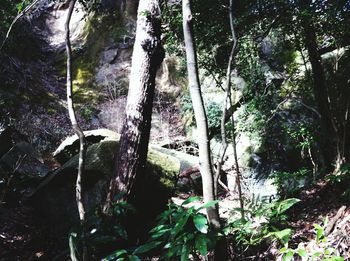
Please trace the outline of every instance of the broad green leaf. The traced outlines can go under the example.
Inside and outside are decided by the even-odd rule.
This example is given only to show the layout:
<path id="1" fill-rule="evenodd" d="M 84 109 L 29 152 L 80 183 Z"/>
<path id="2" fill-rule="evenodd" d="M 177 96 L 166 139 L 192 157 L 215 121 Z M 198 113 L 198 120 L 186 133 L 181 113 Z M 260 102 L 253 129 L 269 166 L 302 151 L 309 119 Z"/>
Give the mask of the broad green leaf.
<path id="1" fill-rule="evenodd" d="M 184 213 L 184 215 L 179 219 L 174 228 L 171 232 L 171 234 L 175 236 L 176 235 L 181 231 L 186 224 L 188 220 L 189 216 L 188 214 Z"/>
<path id="2" fill-rule="evenodd" d="M 274 235 L 280 240 L 284 243 L 287 243 L 290 235 L 291 235 L 292 230 L 290 229 L 285 229 L 283 230 L 274 232 Z"/>
<path id="3" fill-rule="evenodd" d="M 197 215 L 193 217 L 193 221 L 195 226 L 197 230 L 205 234 L 208 232 L 208 228 L 207 221 L 206 217 L 201 214 L 197 214 Z"/>
<path id="4" fill-rule="evenodd" d="M 279 252 L 282 253 L 282 254 L 287 252 L 288 250 L 288 248 L 286 247 L 284 247 L 280 249 Z"/>
<path id="5" fill-rule="evenodd" d="M 290 250 L 284 255 L 282 260 L 285 261 L 289 261 L 293 259 L 294 252 L 291 250 Z"/>
<path id="6" fill-rule="evenodd" d="M 188 256 L 189 258 L 190 250 L 190 246 L 186 243 L 182 246 L 181 255 L 181 261 L 187 261 L 189 260 Z"/>
<path id="7" fill-rule="evenodd" d="M 133 254 L 140 254 L 145 253 L 155 248 L 161 244 L 163 242 L 159 241 L 152 241 L 150 242 L 140 246 L 134 250 Z"/>
<path id="8" fill-rule="evenodd" d="M 161 230 L 168 227 L 166 226 L 168 225 L 160 225 L 158 226 L 157 226 L 150 230 L 151 233 L 160 231 Z"/>
<path id="9" fill-rule="evenodd" d="M 316 242 L 319 242 L 322 238 L 324 234 L 324 229 L 318 224 L 314 224 L 314 227 L 316 231 Z"/>
<path id="10" fill-rule="evenodd" d="M 128 261 L 141 261 L 141 260 L 138 256 L 134 255 L 132 255 L 128 257 Z"/>
<path id="11" fill-rule="evenodd" d="M 289 209 L 291 207 L 297 203 L 300 202 L 300 199 L 295 198 L 291 198 L 289 199 L 284 200 L 280 202 L 279 201 L 278 212 L 279 214 L 283 213 Z"/>
<path id="12" fill-rule="evenodd" d="M 200 199 L 200 197 L 196 197 L 198 196 L 194 197 L 191 197 L 185 200 L 181 205 L 182 206 L 183 206 L 195 201 L 199 201 Z"/>
<path id="13" fill-rule="evenodd" d="M 196 236 L 195 243 L 195 249 L 199 251 L 201 255 L 206 256 L 208 254 L 207 243 L 207 239 L 205 235 L 200 234 Z"/>
<path id="14" fill-rule="evenodd" d="M 197 209 L 197 211 L 201 211 L 199 210 L 204 209 L 215 205 L 220 201 L 216 200 L 212 200 L 214 201 L 210 201 L 204 204 Z"/>
<path id="15" fill-rule="evenodd" d="M 171 229 L 169 228 L 165 229 L 164 229 L 157 232 L 151 235 L 151 238 L 155 239 L 156 238 L 162 237 L 162 236 L 166 235 L 166 234 L 171 232 Z"/>
<path id="16" fill-rule="evenodd" d="M 308 255 L 306 250 L 304 249 L 298 249 L 298 255 L 301 257 L 307 257 Z"/>
<path id="17" fill-rule="evenodd" d="M 114 260 L 121 256 L 128 253 L 127 252 L 127 251 L 123 249 L 124 250 L 118 250 L 114 252 L 108 256 L 102 259 L 102 261 L 107 261 Z"/>

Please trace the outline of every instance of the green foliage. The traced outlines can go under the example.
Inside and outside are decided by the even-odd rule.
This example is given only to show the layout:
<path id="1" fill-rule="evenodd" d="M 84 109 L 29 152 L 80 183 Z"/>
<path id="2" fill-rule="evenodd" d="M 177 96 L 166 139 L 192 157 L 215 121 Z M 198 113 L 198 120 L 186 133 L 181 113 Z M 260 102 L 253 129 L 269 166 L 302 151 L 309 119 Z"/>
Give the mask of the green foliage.
<path id="1" fill-rule="evenodd" d="M 206 256 L 209 250 L 213 248 L 215 244 L 217 235 L 215 232 L 210 230 L 206 217 L 202 214 L 200 212 L 206 208 L 215 205 L 218 201 L 213 201 L 202 205 L 198 207 L 187 207 L 191 202 L 200 200 L 198 197 L 191 197 L 183 202 L 181 206 L 171 203 L 168 210 L 164 211 L 158 218 L 158 224 L 150 232 L 150 241 L 134 251 L 137 253 L 142 253 L 155 248 L 161 249 L 161 257 L 166 260 L 176 258 L 187 261 L 190 254 Z"/>
<path id="2" fill-rule="evenodd" d="M 93 108 L 89 106 L 86 106 L 84 107 L 80 110 L 80 114 L 84 119 L 88 121 L 92 119 L 92 118 L 95 113 L 95 112 Z"/>
<path id="3" fill-rule="evenodd" d="M 17 4 L 16 3 L 16 8 L 18 13 L 22 12 L 30 3 L 30 2 L 29 0 L 25 0 L 21 2 Z"/>
<path id="4" fill-rule="evenodd" d="M 304 244 L 300 244 L 297 248 L 293 249 L 288 247 L 288 241 L 284 243 L 284 247 L 279 250 L 282 256 L 282 261 L 287 261 L 294 260 L 293 257 L 299 257 L 303 261 L 321 260 L 324 261 L 343 261 L 345 259 L 335 254 L 335 249 L 331 247 L 331 244 L 326 236 L 325 236 L 324 232 L 328 221 L 327 222 L 327 218 L 322 226 L 318 224 L 314 224 L 314 228 L 315 238 L 311 241 Z"/>
<path id="5" fill-rule="evenodd" d="M 274 184 L 277 185 L 279 193 L 281 196 L 285 196 L 287 197 L 292 195 L 305 185 L 305 180 L 309 177 L 310 177 L 312 173 L 313 172 L 306 168 L 302 168 L 294 172 L 283 171 L 271 173 L 274 179 Z"/>
<path id="6" fill-rule="evenodd" d="M 222 105 L 219 104 L 211 101 L 206 104 L 206 112 L 208 123 L 209 130 L 211 128 L 213 128 L 219 126 L 220 126 L 221 122 L 222 114 Z"/>
<path id="7" fill-rule="evenodd" d="M 102 247 L 108 244 L 113 244 L 125 242 L 128 238 L 127 232 L 125 229 L 125 225 L 129 214 L 135 212 L 135 210 L 129 203 L 122 201 L 117 203 L 112 203 L 107 213 L 103 213 L 101 207 L 97 207 L 93 212 L 87 215 L 85 223 L 83 227 L 81 225 L 73 227 L 70 233 L 71 249 L 75 249 L 76 255 L 79 256 L 82 252 L 83 245 L 87 246 L 89 250 L 89 253 L 94 254 Z M 111 258 L 106 260 L 112 260 Z M 121 195 L 116 196 L 120 197 Z"/>
<path id="8" fill-rule="evenodd" d="M 285 131 L 291 138 L 296 144 L 296 148 L 300 148 L 303 151 L 309 149 L 315 141 L 315 134 L 314 130 L 315 130 L 314 126 L 309 122 L 305 122 L 301 121 L 297 123 L 289 126 L 284 126 Z"/>
<path id="9" fill-rule="evenodd" d="M 247 246 L 252 246 L 260 244 L 263 240 L 270 239 L 277 239 L 283 243 L 287 242 L 291 233 L 291 229 L 282 229 L 288 216 L 287 217 L 286 211 L 301 200 L 295 198 L 291 198 L 282 201 L 278 201 L 270 203 L 265 203 L 257 204 L 255 203 L 247 204 L 245 210 L 245 219 L 240 218 L 229 223 L 225 229 L 225 234 L 233 234 L 235 243 L 244 248 Z M 235 209 L 235 211 L 240 212 L 240 209 Z"/>
<path id="10" fill-rule="evenodd" d="M 187 130 L 191 127 L 195 125 L 195 120 L 193 107 L 190 95 L 188 93 L 186 96 L 186 94 L 182 96 L 180 101 L 181 109 L 181 114 L 182 120 L 184 124 L 185 129 Z"/>
<path id="11" fill-rule="evenodd" d="M 114 260 L 119 261 L 141 261 L 141 259 L 136 255 L 128 252 L 127 250 L 123 249 L 114 252 L 108 256 L 102 259 L 102 261 L 110 261 Z"/>

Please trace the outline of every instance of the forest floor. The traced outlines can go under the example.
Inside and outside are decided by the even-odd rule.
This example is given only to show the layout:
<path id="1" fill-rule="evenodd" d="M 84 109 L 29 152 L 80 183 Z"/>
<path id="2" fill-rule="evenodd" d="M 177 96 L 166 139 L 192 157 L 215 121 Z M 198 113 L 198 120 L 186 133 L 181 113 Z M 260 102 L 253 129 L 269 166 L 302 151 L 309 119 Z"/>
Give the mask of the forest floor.
<path id="1" fill-rule="evenodd" d="M 67 235 L 61 233 L 54 228 L 49 222 L 38 215 L 35 209 L 23 203 L 0 209 L 0 222 L 2 225 L 0 228 L 0 260 L 54 260 L 66 260 L 69 256 Z M 290 210 L 287 227 L 294 229 L 294 235 L 290 242 L 290 247 L 295 248 L 302 242 L 312 241 L 315 237 L 315 233 L 313 228 L 313 224 L 322 224 L 327 216 L 329 220 L 329 223 L 333 222 L 338 210 L 345 205 L 345 210 L 334 223 L 338 224 L 346 217 L 350 215 L 349 203 L 342 199 L 341 195 L 343 191 L 341 187 L 333 186 L 328 182 L 320 181 L 316 185 L 300 191 L 299 197 L 302 201 Z M 343 237 L 332 237 L 332 244 L 337 244 L 338 247 L 343 246 L 345 253 L 349 251 L 347 248 L 349 237 L 343 235 Z M 252 260 L 272 260 L 263 255 L 248 258 Z M 350 235 L 349 227 L 345 227 L 346 231 Z"/>

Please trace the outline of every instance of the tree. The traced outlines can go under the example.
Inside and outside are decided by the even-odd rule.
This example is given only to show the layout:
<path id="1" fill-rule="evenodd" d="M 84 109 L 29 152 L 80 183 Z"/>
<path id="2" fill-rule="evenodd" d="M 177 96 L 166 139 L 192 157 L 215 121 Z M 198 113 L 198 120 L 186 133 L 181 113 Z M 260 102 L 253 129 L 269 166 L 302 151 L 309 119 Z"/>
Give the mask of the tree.
<path id="1" fill-rule="evenodd" d="M 203 190 L 203 195 L 204 203 L 215 200 L 213 171 L 212 168 L 210 147 L 208 129 L 208 125 L 199 80 L 197 60 L 196 47 L 193 35 L 193 24 L 190 0 L 183 0 L 183 27 L 186 52 L 188 79 L 189 88 L 196 120 L 197 130 L 197 140 L 199 148 L 199 167 L 202 178 Z M 220 229 L 220 224 L 217 206 L 207 207 L 207 215 L 209 223 L 216 229 Z"/>
<path id="2" fill-rule="evenodd" d="M 159 0 L 142 0 L 139 2 L 136 35 L 132 59 L 132 64 L 126 110 L 126 118 L 123 126 L 119 149 L 116 161 L 116 167 L 115 176 L 111 182 L 107 200 L 107 205 L 113 200 L 114 196 L 120 193 L 125 193 L 123 199 L 127 198 L 131 191 L 136 177 L 144 168 L 146 161 L 150 133 L 152 108 L 155 86 L 155 80 L 156 72 L 164 57 L 164 50 L 161 43 L 161 21 L 160 17 L 161 13 Z"/>
<path id="3" fill-rule="evenodd" d="M 69 7 L 67 17 L 65 24 L 65 40 L 67 60 L 67 72 L 66 81 L 67 93 L 67 102 L 69 117 L 74 131 L 79 138 L 80 147 L 79 148 L 79 155 L 78 172 L 76 182 L 76 201 L 77 203 L 80 222 L 84 233 L 85 214 L 85 210 L 83 201 L 82 184 L 82 178 L 84 174 L 86 149 L 85 144 L 85 136 L 76 118 L 73 100 L 72 85 L 72 70 L 71 63 L 72 57 L 72 52 L 70 40 L 70 22 L 76 1 L 77 0 L 71 0 L 69 3 Z M 83 260 L 87 260 L 86 246 L 83 245 Z M 70 253 L 72 260 L 77 260 L 74 251 Z M 84 235 L 81 237 L 84 238 Z"/>

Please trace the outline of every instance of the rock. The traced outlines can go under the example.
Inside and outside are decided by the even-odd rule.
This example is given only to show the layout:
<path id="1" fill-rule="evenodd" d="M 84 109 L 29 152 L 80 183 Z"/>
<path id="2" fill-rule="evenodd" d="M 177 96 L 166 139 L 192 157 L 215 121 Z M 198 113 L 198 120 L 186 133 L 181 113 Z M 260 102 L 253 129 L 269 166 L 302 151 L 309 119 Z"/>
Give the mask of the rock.
<path id="1" fill-rule="evenodd" d="M 78 155 L 75 155 L 58 170 L 43 181 L 36 192 L 33 196 L 32 201 L 38 208 L 38 210 L 54 222 L 59 221 L 67 226 L 67 227 L 78 220 L 78 215 L 75 198 L 75 182 L 78 164 Z M 141 209 L 146 206 L 149 208 L 150 213 L 155 213 L 159 206 L 150 206 L 153 199 L 164 201 L 164 206 L 175 187 L 176 179 L 180 169 L 180 162 L 175 157 L 150 149 L 148 156 L 148 161 L 145 172 L 137 177 L 135 185 L 135 195 L 133 203 L 137 209 Z M 112 134 L 113 140 L 110 136 L 97 143 L 90 145 L 87 150 L 86 167 L 86 171 L 83 180 L 83 185 L 86 211 L 92 211 L 96 205 L 100 204 L 105 200 L 112 174 L 112 170 L 114 163 L 114 159 L 118 144 L 119 143 Z M 67 142 L 67 146 L 71 146 L 72 142 Z"/>
<path id="2" fill-rule="evenodd" d="M 73 135 L 65 139 L 54 152 L 53 155 L 61 164 L 63 164 L 73 157 L 73 156 L 79 152 L 79 139 L 77 135 Z M 106 129 L 98 129 L 94 130 L 84 131 L 85 136 L 87 145 L 99 142 L 103 140 L 119 140 L 120 136 L 119 134 L 110 130 Z"/>

